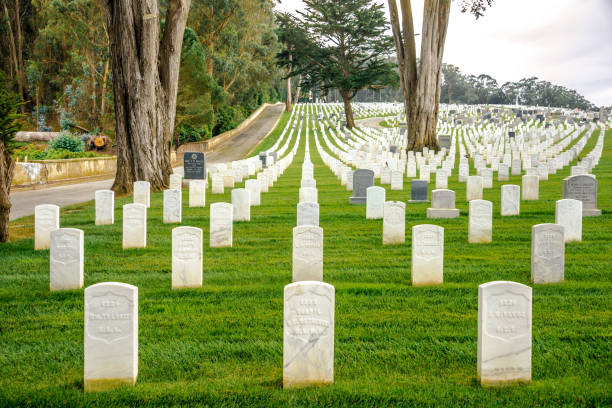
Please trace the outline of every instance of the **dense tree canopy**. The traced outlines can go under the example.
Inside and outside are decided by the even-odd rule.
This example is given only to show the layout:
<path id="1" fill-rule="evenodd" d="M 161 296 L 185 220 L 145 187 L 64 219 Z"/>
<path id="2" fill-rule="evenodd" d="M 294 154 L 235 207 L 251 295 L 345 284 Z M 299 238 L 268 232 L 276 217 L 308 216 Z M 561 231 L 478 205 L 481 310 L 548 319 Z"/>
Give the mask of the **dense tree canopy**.
<path id="1" fill-rule="evenodd" d="M 302 41 L 294 48 L 286 48 L 279 56 L 281 65 L 294 67 L 289 75 L 294 76 L 302 75 L 301 85 L 308 89 L 318 89 L 324 94 L 333 88 L 338 90 L 344 102 L 347 125 L 352 128 L 354 124 L 350 101 L 358 91 L 372 85 L 387 85 L 397 81 L 397 76 L 388 58 L 393 48 L 393 39 L 385 34 L 389 24 L 384 17 L 383 6 L 370 0 L 304 0 L 306 8 L 304 12 L 298 11 L 300 18 L 292 27 L 303 29 Z"/>

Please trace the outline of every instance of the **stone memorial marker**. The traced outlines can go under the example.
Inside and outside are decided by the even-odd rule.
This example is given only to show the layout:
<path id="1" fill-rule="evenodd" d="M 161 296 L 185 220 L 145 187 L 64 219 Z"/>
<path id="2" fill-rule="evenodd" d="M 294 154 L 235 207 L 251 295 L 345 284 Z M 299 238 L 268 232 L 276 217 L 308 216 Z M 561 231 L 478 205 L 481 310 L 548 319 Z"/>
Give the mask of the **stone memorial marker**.
<path id="1" fill-rule="evenodd" d="M 267 175 L 262 172 L 257 175 L 257 181 L 259 182 L 260 186 L 260 191 L 263 193 L 268 192 L 268 180 Z"/>
<path id="2" fill-rule="evenodd" d="M 481 170 L 481 174 L 483 182 L 483 188 L 493 188 L 493 170 L 489 168 L 484 168 Z"/>
<path id="3" fill-rule="evenodd" d="M 449 149 L 451 146 L 451 136 L 449 135 L 438 135 L 438 141 L 440 148 L 445 148 Z"/>
<path id="4" fill-rule="evenodd" d="M 219 248 L 224 247 L 232 247 L 233 215 L 233 211 L 232 204 L 220 202 L 218 203 L 214 203 L 210 205 L 210 236 L 209 245 L 211 248 L 215 247 Z"/>
<path id="5" fill-rule="evenodd" d="M 384 208 L 386 192 L 384 188 L 376 186 L 372 186 L 367 189 L 366 194 L 367 198 L 366 203 L 366 219 L 382 219 L 384 214 Z"/>
<path id="6" fill-rule="evenodd" d="M 585 217 L 601 215 L 601 210 L 597 208 L 597 193 L 598 183 L 596 178 L 591 175 L 578 175 L 568 177 L 563 180 L 563 198 L 575 199 L 582 202 L 582 216 Z"/>
<path id="7" fill-rule="evenodd" d="M 507 216 L 520 215 L 520 186 L 516 185 L 502 185 L 501 192 L 501 203 L 500 212 L 502 216 Z"/>
<path id="8" fill-rule="evenodd" d="M 235 178 L 232 171 L 231 170 L 224 174 L 223 175 L 223 187 L 226 188 L 231 188 L 233 189 L 235 185 Z"/>
<path id="9" fill-rule="evenodd" d="M 403 175 L 402 171 L 396 170 L 395 170 L 391 172 L 391 190 L 403 190 Z"/>
<path id="10" fill-rule="evenodd" d="M 564 242 L 570 242 L 574 241 L 578 242 L 582 241 L 582 202 L 574 199 L 564 199 L 556 201 L 555 223 L 564 227 Z"/>
<path id="11" fill-rule="evenodd" d="M 522 185 L 521 189 L 522 195 L 522 200 L 529 201 L 534 201 L 539 199 L 539 177 L 532 175 L 523 175 L 522 178 Z"/>
<path id="12" fill-rule="evenodd" d="M 405 203 L 398 201 L 388 201 L 384 203 L 383 222 L 383 245 L 396 244 L 401 244 L 405 242 L 405 217 L 406 207 Z"/>
<path id="13" fill-rule="evenodd" d="M 254 179 L 249 179 L 245 181 L 245 187 L 250 193 L 250 206 L 261 206 L 261 197 L 260 184 L 258 180 Z"/>
<path id="14" fill-rule="evenodd" d="M 202 229 L 194 227 L 185 226 L 172 229 L 172 289 L 187 288 L 202 287 L 203 255 L 203 233 Z"/>
<path id="15" fill-rule="evenodd" d="M 127 204 L 123 206 L 123 241 L 122 245 L 123 249 L 138 248 L 146 248 L 147 228 L 147 208 L 144 204 L 138 203 L 134 203 L 132 204 Z"/>
<path id="16" fill-rule="evenodd" d="M 416 163 L 413 161 L 408 161 L 407 166 L 407 176 L 408 178 L 412 178 L 417 177 L 416 168 Z"/>
<path id="17" fill-rule="evenodd" d="M 302 281 L 287 285 L 284 289 L 284 301 L 283 360 L 283 388 L 290 388 L 322 384 L 333 384 L 334 362 L 334 316 L 335 290 L 333 286 L 324 282 Z"/>
<path id="18" fill-rule="evenodd" d="M 500 163 L 499 165 L 498 172 L 498 181 L 508 181 L 509 179 L 509 169 L 507 164 Z"/>
<path id="19" fill-rule="evenodd" d="M 430 180 L 430 166 L 426 165 L 422 165 L 420 168 L 419 177 L 420 175 L 420 180 L 423 180 L 428 182 L 429 184 Z"/>
<path id="20" fill-rule="evenodd" d="M 83 287 L 84 277 L 84 234 L 82 230 L 73 228 L 61 228 L 51 232 L 50 259 L 50 290 L 54 291 L 74 289 L 78 289 Z"/>
<path id="21" fill-rule="evenodd" d="M 297 226 L 309 225 L 314 226 L 319 226 L 319 204 L 314 202 L 302 202 L 297 205 Z"/>
<path id="22" fill-rule="evenodd" d="M 346 190 L 349 191 L 353 191 L 353 179 L 354 171 L 352 170 L 346 170 Z"/>
<path id="23" fill-rule="evenodd" d="M 411 182 L 411 200 L 410 198 L 409 203 L 428 202 L 427 196 L 428 190 L 428 182 L 424 180 L 414 180 L 414 178 Z"/>
<path id="24" fill-rule="evenodd" d="M 135 181 L 133 185 L 133 203 L 139 203 L 145 205 L 146 209 L 150 207 L 150 183 L 147 181 Z"/>
<path id="25" fill-rule="evenodd" d="M 531 276 L 532 283 L 555 283 L 564 281 L 564 258 L 565 254 L 564 229 L 562 225 L 546 223 L 532 226 Z"/>
<path id="26" fill-rule="evenodd" d="M 390 168 L 387 167 L 383 167 L 381 171 L 380 183 L 386 185 L 391 184 L 391 178 L 392 172 Z"/>
<path id="27" fill-rule="evenodd" d="M 427 218 L 458 218 L 461 212 L 455 208 L 455 193 L 453 190 L 443 189 L 436 189 L 432 191 L 432 207 L 427 209 Z"/>
<path id="28" fill-rule="evenodd" d="M 185 179 L 190 180 L 198 180 L 206 178 L 205 154 L 201 152 L 184 152 L 184 175 Z"/>
<path id="29" fill-rule="evenodd" d="M 485 200 L 471 200 L 469 203 L 468 243 L 488 243 L 492 241 L 492 202 Z"/>
<path id="30" fill-rule="evenodd" d="M 468 202 L 472 200 L 477 200 L 475 199 L 481 200 L 483 197 L 483 181 L 481 176 L 469 176 L 467 180 L 466 187 L 466 199 Z"/>
<path id="31" fill-rule="evenodd" d="M 138 288 L 129 284 L 114 282 L 103 282 L 85 288 L 84 325 L 84 388 L 86 392 L 110 390 L 122 385 L 134 385 L 136 381 L 138 372 Z"/>
<path id="32" fill-rule="evenodd" d="M 439 285 L 443 283 L 444 232 L 444 229 L 439 226 L 427 224 L 413 226 L 412 231 L 412 282 L 413 286 Z"/>
<path id="33" fill-rule="evenodd" d="M 307 187 L 303 187 L 299 189 L 299 202 L 318 202 L 318 192 L 316 188 Z"/>
<path id="34" fill-rule="evenodd" d="M 96 216 L 95 223 L 97 225 L 110 225 L 114 224 L 114 191 L 110 190 L 99 190 L 95 192 L 95 212 Z"/>
<path id="35" fill-rule="evenodd" d="M 511 161 L 511 175 L 515 176 L 516 175 L 520 175 L 521 173 L 521 166 L 522 164 L 520 159 L 515 159 Z"/>
<path id="36" fill-rule="evenodd" d="M 293 281 L 323 281 L 323 229 L 317 226 L 307 225 L 293 228 Z"/>
<path id="37" fill-rule="evenodd" d="M 449 189 L 448 188 L 448 171 L 443 169 L 439 169 L 436 173 L 436 189 L 441 190 Z"/>
<path id="38" fill-rule="evenodd" d="M 458 178 L 459 182 L 466 182 L 468 177 L 469 177 L 469 166 L 466 164 L 460 164 L 459 167 L 459 171 Z"/>
<path id="39" fill-rule="evenodd" d="M 58 206 L 50 204 L 43 204 L 35 206 L 35 250 L 50 249 L 50 236 L 51 232 L 59 229 L 60 221 L 60 209 Z"/>
<path id="40" fill-rule="evenodd" d="M 516 382 L 531 382 L 532 318 L 532 288 L 519 283 L 507 281 L 494 281 L 480 285 L 478 289 L 478 337 L 477 374 L 482 386 L 495 386 L 504 385 Z"/>
<path id="41" fill-rule="evenodd" d="M 163 223 L 181 223 L 182 219 L 182 191 L 179 189 L 171 189 L 163 191 Z"/>
<path id="42" fill-rule="evenodd" d="M 367 196 L 366 196 L 368 188 L 374 185 L 374 171 L 367 169 L 359 169 L 353 172 L 353 196 L 349 198 L 350 204 L 366 204 Z"/>
<path id="43" fill-rule="evenodd" d="M 311 178 L 307 179 L 301 179 L 300 187 L 302 188 L 307 187 L 312 188 L 316 188 L 316 180 L 315 180 Z"/>
<path id="44" fill-rule="evenodd" d="M 205 201 L 206 193 L 206 181 L 197 179 L 190 179 L 189 184 L 189 207 L 205 207 L 206 199 Z"/>
<path id="45" fill-rule="evenodd" d="M 212 175 L 212 194 L 223 194 L 224 192 L 224 177 L 222 173 L 217 173 Z"/>
<path id="46" fill-rule="evenodd" d="M 231 191 L 231 196 L 233 212 L 233 222 L 246 221 L 250 221 L 250 193 L 248 189 L 242 188 L 236 188 Z"/>
<path id="47" fill-rule="evenodd" d="M 182 190 L 182 183 L 183 177 L 179 174 L 170 174 L 169 190 L 170 189 Z"/>

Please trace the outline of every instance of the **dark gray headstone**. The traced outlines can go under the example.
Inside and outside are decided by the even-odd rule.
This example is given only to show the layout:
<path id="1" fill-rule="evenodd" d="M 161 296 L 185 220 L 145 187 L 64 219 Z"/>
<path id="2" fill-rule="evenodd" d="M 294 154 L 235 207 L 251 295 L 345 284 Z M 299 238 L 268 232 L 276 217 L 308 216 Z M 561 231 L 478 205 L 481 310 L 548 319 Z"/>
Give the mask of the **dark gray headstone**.
<path id="1" fill-rule="evenodd" d="M 438 137 L 438 141 L 440 148 L 450 148 L 451 146 L 451 136 L 449 135 L 439 135 Z"/>
<path id="2" fill-rule="evenodd" d="M 262 163 L 262 168 L 266 168 L 267 164 L 267 153 L 265 152 L 260 152 L 259 154 L 259 158 Z"/>
<path id="3" fill-rule="evenodd" d="M 274 163 L 276 163 L 278 158 L 278 153 L 275 151 L 271 152 L 268 154 L 274 158 Z"/>
<path id="4" fill-rule="evenodd" d="M 516 132 L 514 131 L 510 131 L 509 130 L 508 135 L 510 138 L 515 138 Z"/>
<path id="5" fill-rule="evenodd" d="M 428 194 L 428 182 L 425 180 L 417 180 L 413 179 L 411 182 L 411 200 L 408 202 L 428 202 L 427 196 Z"/>
<path id="6" fill-rule="evenodd" d="M 563 180 L 563 199 L 573 199 L 582 201 L 583 209 L 583 216 L 597 216 L 601 215 L 601 210 L 597 209 L 597 179 L 591 175 L 577 175 L 568 177 Z"/>
<path id="7" fill-rule="evenodd" d="M 184 152 L 184 179 L 205 179 L 206 175 L 205 168 L 205 154 L 202 152 Z"/>
<path id="8" fill-rule="evenodd" d="M 395 154 L 396 152 L 397 154 L 398 146 L 395 145 L 391 145 L 390 148 L 390 152 Z"/>
<path id="9" fill-rule="evenodd" d="M 368 188 L 374 185 L 374 171 L 367 169 L 359 169 L 353 172 L 353 196 L 349 198 L 350 204 L 365 204 L 367 197 L 367 188 Z"/>

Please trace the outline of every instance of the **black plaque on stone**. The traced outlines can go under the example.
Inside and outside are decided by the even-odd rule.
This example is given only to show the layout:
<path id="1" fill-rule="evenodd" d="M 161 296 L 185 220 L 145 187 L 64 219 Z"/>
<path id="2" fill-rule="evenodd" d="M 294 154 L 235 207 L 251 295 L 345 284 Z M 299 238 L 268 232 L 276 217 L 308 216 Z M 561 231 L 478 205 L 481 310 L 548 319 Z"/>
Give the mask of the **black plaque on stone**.
<path id="1" fill-rule="evenodd" d="M 391 145 L 390 148 L 390 152 L 394 154 L 397 153 L 398 148 L 399 147 L 395 145 Z"/>
<path id="2" fill-rule="evenodd" d="M 367 169 L 357 169 L 353 174 L 353 196 L 349 198 L 350 204 L 365 204 L 367 200 L 367 188 L 368 188 L 374 185 L 374 171 Z"/>
<path id="3" fill-rule="evenodd" d="M 411 199 L 408 201 L 412 203 L 421 202 L 428 202 L 427 196 L 428 194 L 428 182 L 425 180 L 414 180 L 414 178 L 411 182 Z"/>
<path id="4" fill-rule="evenodd" d="M 514 132 L 516 131 L 510 131 L 509 130 L 508 135 L 511 138 L 515 138 L 516 133 Z"/>
<path id="5" fill-rule="evenodd" d="M 267 164 L 267 154 L 266 152 L 262 152 L 260 153 L 259 154 L 259 158 L 262 163 L 262 168 L 266 168 Z"/>
<path id="6" fill-rule="evenodd" d="M 205 154 L 202 152 L 184 152 L 184 179 L 205 179 L 206 172 L 205 171 Z"/>

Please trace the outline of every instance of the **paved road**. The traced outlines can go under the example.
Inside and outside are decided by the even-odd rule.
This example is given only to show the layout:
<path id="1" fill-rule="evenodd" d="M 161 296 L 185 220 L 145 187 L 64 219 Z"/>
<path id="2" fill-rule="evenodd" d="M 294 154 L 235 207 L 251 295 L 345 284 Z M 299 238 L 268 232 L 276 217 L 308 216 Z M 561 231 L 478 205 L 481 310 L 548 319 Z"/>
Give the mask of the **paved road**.
<path id="1" fill-rule="evenodd" d="M 375 117 L 371 118 L 368 118 L 354 121 L 356 122 L 356 126 L 361 127 L 367 127 L 379 129 L 384 129 L 384 127 L 380 126 L 379 123 L 387 119 L 388 118 L 382 117 Z"/>
<path id="2" fill-rule="evenodd" d="M 93 200 L 95 191 L 101 189 L 107 189 L 112 186 L 113 180 L 107 180 L 97 181 L 12 193 L 10 197 L 12 206 L 9 218 L 11 220 L 33 214 L 35 206 L 41 204 L 54 204 L 60 207 Z M 272 129 L 279 116 L 283 113 L 284 105 L 279 105 L 268 106 L 256 119 L 253 123 L 232 139 L 220 145 L 215 152 L 207 153 L 207 163 L 213 163 L 224 162 L 241 159 Z M 182 168 L 177 168 L 177 172 L 182 172 Z"/>

